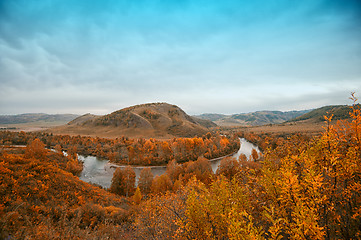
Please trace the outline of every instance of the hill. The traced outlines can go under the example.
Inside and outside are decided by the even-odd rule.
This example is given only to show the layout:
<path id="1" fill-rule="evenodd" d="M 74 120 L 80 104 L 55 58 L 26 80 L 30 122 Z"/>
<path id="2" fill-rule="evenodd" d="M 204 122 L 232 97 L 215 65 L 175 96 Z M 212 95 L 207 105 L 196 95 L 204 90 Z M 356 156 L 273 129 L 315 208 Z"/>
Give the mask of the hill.
<path id="1" fill-rule="evenodd" d="M 233 127 L 229 129 L 238 129 L 244 132 L 250 132 L 258 134 L 264 133 L 275 134 L 288 134 L 299 133 L 311 135 L 317 135 L 324 131 L 325 121 L 324 116 L 329 116 L 333 113 L 333 123 L 337 120 L 346 120 L 350 119 L 350 111 L 352 111 L 351 106 L 343 105 L 335 105 L 333 106 L 327 106 L 315 109 L 308 112 L 300 116 L 285 122 L 279 124 L 267 125 Z M 356 105 L 360 108 L 360 104 Z"/>
<path id="2" fill-rule="evenodd" d="M 324 116 L 329 116 L 333 113 L 333 120 L 339 120 L 346 119 L 350 118 L 350 112 L 353 110 L 347 105 L 333 105 L 331 106 L 326 106 L 319 108 L 313 110 L 289 121 L 291 122 L 304 121 L 317 122 L 321 122 L 325 121 Z M 360 107 L 360 103 L 356 106 Z"/>
<path id="3" fill-rule="evenodd" d="M 78 115 L 70 114 L 56 114 L 34 113 L 25 113 L 27 114 L 11 115 L 0 115 L 0 124 L 12 124 L 41 123 L 46 123 L 56 125 L 61 125 L 66 123 L 78 117 Z"/>
<path id="4" fill-rule="evenodd" d="M 196 122 L 204 127 L 208 128 L 217 127 L 218 125 L 212 121 L 204 119 L 199 118 L 192 116 L 192 117 Z"/>
<path id="5" fill-rule="evenodd" d="M 93 114 L 88 113 L 86 114 L 85 114 L 76 118 L 73 120 L 67 123 L 67 125 L 81 125 L 85 122 L 96 118 L 100 116 L 98 116 Z"/>
<path id="6" fill-rule="evenodd" d="M 306 113 L 311 110 L 305 110 L 303 111 L 289 111 L 285 112 L 279 111 L 260 111 L 248 113 L 236 114 L 232 115 L 212 114 L 203 114 L 196 117 L 204 119 L 210 120 L 214 122 L 220 126 L 257 126 L 271 124 L 277 124 L 282 123 L 302 115 Z"/>
<path id="7" fill-rule="evenodd" d="M 196 115 L 195 117 L 199 118 L 200 119 L 208 120 L 212 121 L 216 121 L 221 119 L 227 117 L 227 115 L 221 114 L 209 113 L 205 113 L 207 114 Z"/>
<path id="8" fill-rule="evenodd" d="M 180 137 L 186 137 L 201 136 L 209 131 L 207 128 L 215 126 L 215 124 L 207 120 L 197 119 L 190 116 L 177 106 L 166 103 L 150 103 L 133 106 L 119 110 L 107 115 L 101 116 L 96 116 L 89 114 L 84 115 L 70 122 L 65 126 L 54 128 L 49 131 L 56 133 L 76 135 L 84 135 L 110 137 L 126 136 L 131 137 L 150 137 L 171 138 L 175 136 Z"/>

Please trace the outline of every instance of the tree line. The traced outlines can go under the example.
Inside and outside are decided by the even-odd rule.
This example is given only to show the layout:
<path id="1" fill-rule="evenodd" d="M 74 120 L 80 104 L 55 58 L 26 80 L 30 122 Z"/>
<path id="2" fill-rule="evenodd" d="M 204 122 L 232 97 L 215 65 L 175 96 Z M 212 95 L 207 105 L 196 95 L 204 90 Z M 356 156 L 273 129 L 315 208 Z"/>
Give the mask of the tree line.
<path id="1" fill-rule="evenodd" d="M 184 138 L 175 138 L 168 140 L 146 139 L 142 138 L 136 139 L 131 139 L 126 137 L 122 137 L 114 139 L 97 138 L 82 136 L 56 135 L 46 133 L 36 132 L 31 133 L 27 132 L 20 132 L 0 131 L 0 145 L 25 145 L 37 138 L 45 144 L 47 148 L 53 148 L 59 151 L 66 151 L 75 152 L 84 155 L 90 155 L 108 159 L 113 163 L 133 165 L 165 165 L 173 159 L 180 163 L 188 161 L 195 161 L 200 156 L 210 159 L 220 157 L 235 152 L 239 147 L 239 141 L 236 136 L 228 137 L 215 133 L 208 133 L 202 137 Z"/>

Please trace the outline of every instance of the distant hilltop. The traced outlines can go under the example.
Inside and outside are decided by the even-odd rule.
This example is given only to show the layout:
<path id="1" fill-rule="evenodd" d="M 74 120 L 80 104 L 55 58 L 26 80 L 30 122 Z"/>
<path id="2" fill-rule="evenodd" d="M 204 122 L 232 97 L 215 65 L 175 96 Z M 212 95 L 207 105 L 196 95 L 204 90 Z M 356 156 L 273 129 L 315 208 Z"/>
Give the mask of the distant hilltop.
<path id="1" fill-rule="evenodd" d="M 351 108 L 347 105 L 334 105 L 330 106 L 326 106 L 315 109 L 306 110 L 298 111 L 288 111 L 284 112 L 280 111 L 259 111 L 248 113 L 229 115 L 218 114 L 214 113 L 197 115 L 195 117 L 212 121 L 220 126 L 258 126 L 270 124 L 278 124 L 288 122 L 297 122 L 302 121 L 313 122 L 315 123 L 325 121 L 324 116 L 328 116 L 333 114 L 333 120 L 337 120 L 346 119 L 350 118 L 350 114 Z M 356 106 L 360 107 L 360 103 Z"/>
<path id="2" fill-rule="evenodd" d="M 70 121 L 78 117 L 80 115 L 70 114 L 55 114 L 35 113 L 24 113 L 26 114 L 10 115 L 0 115 L 0 124 L 26 124 L 30 123 L 35 124 L 41 124 L 60 125 L 65 124 Z"/>
<path id="3" fill-rule="evenodd" d="M 285 122 L 300 116 L 310 111 L 311 110 L 304 110 L 302 111 L 290 111 L 286 112 L 278 111 L 260 111 L 248 113 L 235 114 L 231 115 L 213 114 L 207 114 L 197 115 L 196 117 L 204 119 L 213 121 L 215 123 L 220 126 L 255 126 L 271 124 L 277 124 Z"/>
<path id="4" fill-rule="evenodd" d="M 329 116 L 333 115 L 332 119 L 335 120 L 341 120 L 350 118 L 350 113 L 352 110 L 350 106 L 346 105 L 333 105 L 329 106 L 326 106 L 319 108 L 313 110 L 300 116 L 290 120 L 290 122 L 305 121 L 316 122 L 325 121 L 324 115 L 325 116 Z M 356 107 L 360 108 L 360 104 L 357 104 Z"/>
<path id="5" fill-rule="evenodd" d="M 141 137 L 162 137 L 167 138 L 176 136 L 179 137 L 189 137 L 200 136 L 208 132 L 210 128 L 218 125 L 210 121 L 189 116 L 182 109 L 177 106 L 166 103 L 148 103 L 125 108 L 103 116 L 98 116 L 90 114 L 86 114 L 73 120 L 66 125 L 49 130 L 54 133 L 69 134 L 92 135 L 114 137 L 118 136 Z"/>

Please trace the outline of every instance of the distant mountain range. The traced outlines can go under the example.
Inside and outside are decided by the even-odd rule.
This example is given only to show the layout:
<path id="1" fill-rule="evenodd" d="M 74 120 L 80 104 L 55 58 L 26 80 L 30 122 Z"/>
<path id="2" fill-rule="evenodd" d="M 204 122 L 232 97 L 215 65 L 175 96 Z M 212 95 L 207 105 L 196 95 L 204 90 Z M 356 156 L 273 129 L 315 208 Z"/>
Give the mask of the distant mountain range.
<path id="1" fill-rule="evenodd" d="M 204 134 L 212 128 L 217 126 L 256 126 L 274 124 L 278 124 L 288 122 L 306 122 L 315 123 L 324 121 L 324 116 L 333 114 L 333 120 L 347 119 L 351 110 L 350 106 L 342 105 L 327 106 L 311 110 L 295 111 L 281 112 L 283 111 L 259 111 L 255 112 L 229 115 L 219 114 L 203 114 L 195 116 L 190 116 L 177 106 L 166 103 L 148 103 L 125 108 L 103 116 L 94 115 L 89 113 L 81 116 L 72 114 L 54 114 L 34 113 L 14 115 L 0 115 L 0 124 L 13 126 L 24 125 L 48 127 L 58 126 L 50 131 L 63 134 L 84 135 L 94 135 L 114 137 L 123 135 L 128 136 L 161 137 L 166 137 L 181 136 L 186 137 Z"/>
<path id="2" fill-rule="evenodd" d="M 304 110 L 302 111 L 290 111 L 286 112 L 278 111 L 260 111 L 248 113 L 236 114 L 232 115 L 212 114 L 207 114 L 197 115 L 198 118 L 210 120 L 214 122 L 220 126 L 235 126 L 239 125 L 244 126 L 254 126 L 270 124 L 276 124 L 285 122 L 300 116 L 310 111 L 311 110 Z"/>
<path id="3" fill-rule="evenodd" d="M 289 122 L 306 121 L 318 122 L 323 121 L 325 120 L 324 116 L 328 116 L 333 115 L 332 119 L 335 120 L 339 120 L 346 119 L 350 118 L 350 113 L 352 110 L 350 106 L 346 105 L 332 105 L 330 106 L 326 106 L 319 108 L 315 109 L 293 119 L 289 120 Z M 359 104 L 355 106 L 359 108 L 360 108 L 360 104 Z"/>
<path id="4" fill-rule="evenodd" d="M 297 122 L 301 121 L 314 122 L 321 122 L 325 120 L 324 117 L 333 114 L 333 120 L 337 120 L 348 119 L 350 116 L 351 107 L 347 105 L 333 105 L 331 106 L 325 106 L 320 108 L 300 111 L 289 111 L 285 112 L 279 111 L 260 111 L 248 113 L 230 115 L 216 114 L 206 114 L 196 115 L 197 119 L 198 118 L 209 120 L 215 123 L 220 126 L 257 126 L 271 124 L 278 124 L 286 122 Z M 360 107 L 360 103 L 356 106 Z"/>
<path id="5" fill-rule="evenodd" d="M 25 113 L 27 114 L 11 115 L 0 115 L 0 124 L 24 124 L 33 123 L 33 124 L 37 123 L 42 124 L 46 123 L 52 125 L 50 124 L 60 125 L 65 124 L 74 119 L 78 117 L 79 117 L 79 115 L 71 114 L 56 114 L 34 113 Z"/>

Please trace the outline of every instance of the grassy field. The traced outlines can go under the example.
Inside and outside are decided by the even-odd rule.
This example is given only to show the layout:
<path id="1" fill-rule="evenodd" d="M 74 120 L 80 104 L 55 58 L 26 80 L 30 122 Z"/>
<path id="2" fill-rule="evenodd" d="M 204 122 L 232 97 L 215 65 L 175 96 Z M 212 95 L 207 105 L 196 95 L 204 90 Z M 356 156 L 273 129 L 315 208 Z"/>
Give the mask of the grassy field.
<path id="1" fill-rule="evenodd" d="M 318 135 L 324 130 L 324 126 L 326 126 L 325 122 L 298 121 L 300 122 L 289 123 L 274 124 L 259 126 L 237 127 L 223 127 L 221 128 L 225 133 L 230 132 L 239 132 L 237 131 L 246 132 L 251 132 L 257 134 L 265 133 L 274 134 L 281 135 L 279 134 L 284 134 L 301 133 L 311 135 Z"/>
<path id="2" fill-rule="evenodd" d="M 39 121 L 35 122 L 28 123 L 8 124 L 0 124 L 0 128 L 5 129 L 7 129 L 11 131 L 36 131 L 45 130 L 53 127 L 60 126 L 66 124 L 66 122 L 62 121 L 55 121 L 51 122 L 43 121 Z"/>

